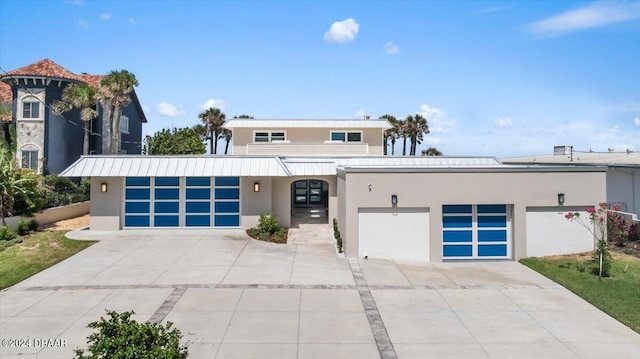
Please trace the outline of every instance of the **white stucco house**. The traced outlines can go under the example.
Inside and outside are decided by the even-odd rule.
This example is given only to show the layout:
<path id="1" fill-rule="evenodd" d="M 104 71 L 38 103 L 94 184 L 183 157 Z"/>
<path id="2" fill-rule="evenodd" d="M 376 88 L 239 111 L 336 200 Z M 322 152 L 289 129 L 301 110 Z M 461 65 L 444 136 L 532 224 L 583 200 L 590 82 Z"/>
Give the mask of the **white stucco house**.
<path id="1" fill-rule="evenodd" d="M 577 224 L 568 222 L 562 215 L 568 211 L 580 211 L 605 200 L 607 195 L 607 166 L 550 166 L 506 165 L 491 157 L 401 157 L 383 156 L 383 132 L 391 126 L 385 120 L 275 120 L 231 119 L 224 126 L 234 132 L 231 156 L 85 156 L 65 170 L 63 176 L 92 178 L 90 231 L 180 228 L 249 228 L 255 225 L 261 213 L 271 213 L 285 226 L 290 226 L 292 217 L 299 211 L 316 210 L 328 224 L 336 217 L 347 256 L 426 261 L 498 259 L 515 260 L 523 257 L 583 252 L 593 249 L 594 240 L 590 232 Z"/>

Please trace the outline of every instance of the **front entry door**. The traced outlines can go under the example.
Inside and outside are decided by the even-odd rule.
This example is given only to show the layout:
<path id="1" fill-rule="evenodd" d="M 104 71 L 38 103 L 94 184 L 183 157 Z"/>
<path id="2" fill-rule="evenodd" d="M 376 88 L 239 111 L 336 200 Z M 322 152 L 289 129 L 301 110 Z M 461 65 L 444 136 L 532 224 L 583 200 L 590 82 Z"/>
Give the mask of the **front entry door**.
<path id="1" fill-rule="evenodd" d="M 293 189 L 294 205 L 304 206 L 305 205 L 317 205 L 323 203 L 323 180 L 300 180 L 295 182 L 294 181 Z"/>

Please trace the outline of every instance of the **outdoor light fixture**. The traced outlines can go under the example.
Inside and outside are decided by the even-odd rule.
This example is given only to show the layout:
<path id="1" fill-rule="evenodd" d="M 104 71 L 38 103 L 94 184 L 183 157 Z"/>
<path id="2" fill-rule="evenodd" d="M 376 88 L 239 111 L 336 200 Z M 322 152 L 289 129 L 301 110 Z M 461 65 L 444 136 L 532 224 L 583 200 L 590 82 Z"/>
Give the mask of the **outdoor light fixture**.
<path id="1" fill-rule="evenodd" d="M 565 194 L 563 193 L 558 193 L 558 204 L 560 205 L 564 205 L 565 199 Z"/>
<path id="2" fill-rule="evenodd" d="M 255 182 L 253 188 L 254 192 L 259 192 L 260 190 L 260 184 L 259 182 Z"/>
<path id="3" fill-rule="evenodd" d="M 398 196 L 394 194 L 394 195 L 391 196 L 391 202 L 392 206 L 396 206 L 398 203 Z"/>
<path id="4" fill-rule="evenodd" d="M 106 183 L 101 183 L 100 191 L 103 193 L 106 193 L 108 190 L 108 184 Z"/>

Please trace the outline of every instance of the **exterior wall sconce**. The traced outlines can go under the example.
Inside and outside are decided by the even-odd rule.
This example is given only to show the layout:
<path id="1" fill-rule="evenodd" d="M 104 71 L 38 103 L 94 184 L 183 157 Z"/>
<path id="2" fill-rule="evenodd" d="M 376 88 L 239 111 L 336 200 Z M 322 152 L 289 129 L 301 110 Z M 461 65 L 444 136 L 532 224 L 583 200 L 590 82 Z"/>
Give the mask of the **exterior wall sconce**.
<path id="1" fill-rule="evenodd" d="M 391 202 L 392 206 L 397 206 L 398 202 L 398 196 L 394 194 L 394 195 L 391 196 Z"/>
<path id="2" fill-rule="evenodd" d="M 255 192 L 259 192 L 260 190 L 260 184 L 259 182 L 255 182 L 253 186 L 254 193 Z"/>
<path id="3" fill-rule="evenodd" d="M 106 193 L 108 190 L 108 184 L 106 183 L 101 183 L 100 190 L 102 193 Z"/>
<path id="4" fill-rule="evenodd" d="M 558 204 L 562 206 L 563 204 L 564 206 L 565 200 L 565 194 L 563 193 L 558 193 Z"/>

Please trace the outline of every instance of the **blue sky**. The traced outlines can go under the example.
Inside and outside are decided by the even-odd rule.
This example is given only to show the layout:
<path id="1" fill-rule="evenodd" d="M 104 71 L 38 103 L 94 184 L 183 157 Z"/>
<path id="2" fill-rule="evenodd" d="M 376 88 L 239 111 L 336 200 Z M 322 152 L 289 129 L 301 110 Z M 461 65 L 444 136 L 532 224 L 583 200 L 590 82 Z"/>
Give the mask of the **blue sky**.
<path id="1" fill-rule="evenodd" d="M 228 117 L 245 113 L 260 118 L 362 118 L 363 114 L 375 117 L 388 113 L 400 118 L 417 112 L 427 116 L 432 130 L 421 147 L 435 146 L 447 155 L 493 155 L 501 157 L 552 153 L 553 145 L 573 145 L 577 150 L 640 149 L 640 1 L 420 1 L 370 2 L 252 1 L 27 1 L 3 0 L 0 4 L 0 65 L 6 72 L 48 57 L 73 72 L 103 73 L 124 68 L 135 73 L 141 85 L 136 89 L 149 121 L 144 130 L 148 134 L 170 126 L 189 126 L 198 123 L 197 115 L 207 104 L 221 107 Z"/>

